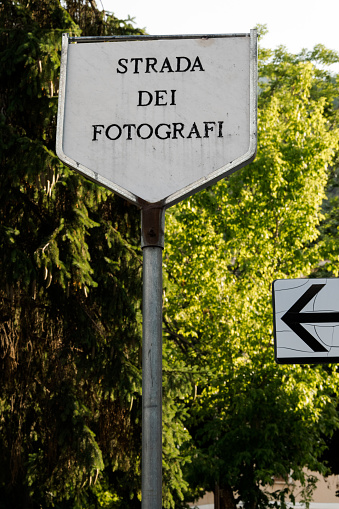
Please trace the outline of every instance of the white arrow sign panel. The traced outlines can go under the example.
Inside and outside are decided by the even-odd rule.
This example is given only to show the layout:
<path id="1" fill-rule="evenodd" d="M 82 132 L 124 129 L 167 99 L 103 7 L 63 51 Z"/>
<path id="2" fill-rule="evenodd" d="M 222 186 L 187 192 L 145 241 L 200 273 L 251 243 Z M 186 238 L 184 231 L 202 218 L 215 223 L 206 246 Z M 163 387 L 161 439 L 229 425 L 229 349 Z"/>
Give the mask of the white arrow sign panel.
<path id="1" fill-rule="evenodd" d="M 339 279 L 310 279 L 276 280 L 273 284 L 274 327 L 275 343 L 275 358 L 277 363 L 324 363 L 339 362 Z"/>

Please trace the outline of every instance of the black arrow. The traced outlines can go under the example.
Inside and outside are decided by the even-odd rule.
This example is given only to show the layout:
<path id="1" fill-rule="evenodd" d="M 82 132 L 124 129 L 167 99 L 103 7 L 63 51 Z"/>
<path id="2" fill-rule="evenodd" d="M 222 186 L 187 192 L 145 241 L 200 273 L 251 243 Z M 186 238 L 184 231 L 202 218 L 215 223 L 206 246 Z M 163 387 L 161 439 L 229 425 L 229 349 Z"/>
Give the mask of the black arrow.
<path id="1" fill-rule="evenodd" d="M 328 350 L 309 333 L 300 323 L 324 323 L 339 322 L 339 312 L 300 312 L 310 301 L 314 296 L 318 294 L 325 284 L 313 284 L 296 302 L 285 314 L 282 318 L 285 324 L 289 326 L 314 352 L 328 352 Z"/>

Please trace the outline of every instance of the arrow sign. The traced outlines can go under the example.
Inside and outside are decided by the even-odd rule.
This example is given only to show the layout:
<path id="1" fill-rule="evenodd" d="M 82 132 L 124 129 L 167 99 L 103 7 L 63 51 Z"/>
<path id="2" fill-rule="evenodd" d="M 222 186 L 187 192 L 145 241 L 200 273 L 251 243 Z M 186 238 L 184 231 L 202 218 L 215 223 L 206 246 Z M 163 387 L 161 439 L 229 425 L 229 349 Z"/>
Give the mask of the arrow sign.
<path id="1" fill-rule="evenodd" d="M 339 309 L 339 279 L 318 279 L 316 284 L 314 279 L 278 280 L 273 283 L 274 322 L 275 336 L 275 355 L 277 363 L 298 363 L 339 362 L 339 311 L 331 308 L 336 305 Z"/>
<path id="2" fill-rule="evenodd" d="M 339 313 L 327 313 L 307 312 L 301 313 L 301 311 L 325 285 L 323 284 L 313 284 L 297 301 L 281 319 L 315 352 L 327 352 L 328 350 L 302 326 L 299 324 L 312 322 L 320 323 L 335 322 L 339 322 Z"/>

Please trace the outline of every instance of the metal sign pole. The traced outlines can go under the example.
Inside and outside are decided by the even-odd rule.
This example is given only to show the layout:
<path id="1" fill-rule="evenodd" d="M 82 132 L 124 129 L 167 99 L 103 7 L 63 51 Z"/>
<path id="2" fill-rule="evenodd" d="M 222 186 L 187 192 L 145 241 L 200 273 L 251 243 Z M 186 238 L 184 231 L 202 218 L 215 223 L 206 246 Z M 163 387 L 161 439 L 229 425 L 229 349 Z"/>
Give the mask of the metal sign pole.
<path id="1" fill-rule="evenodd" d="M 143 251 L 143 333 L 142 356 L 142 509 L 161 509 L 162 505 L 162 252 L 164 245 L 164 230 L 165 208 L 152 208 L 150 209 L 142 209 L 142 237 L 141 244 Z"/>
<path id="2" fill-rule="evenodd" d="M 58 156 L 64 163 L 95 182 L 106 187 L 125 199 L 141 208 L 143 261 L 143 371 L 142 394 L 143 404 L 142 429 L 142 509 L 161 509 L 162 503 L 162 252 L 164 245 L 165 209 L 203 189 L 248 164 L 255 158 L 257 142 L 257 34 L 253 29 L 250 34 L 195 35 L 189 36 L 70 37 L 64 33 L 62 46 L 56 148 Z M 224 84 L 215 95 L 215 82 Z M 172 73 L 180 73 L 175 81 Z M 132 139 L 134 150 L 129 150 Z"/>

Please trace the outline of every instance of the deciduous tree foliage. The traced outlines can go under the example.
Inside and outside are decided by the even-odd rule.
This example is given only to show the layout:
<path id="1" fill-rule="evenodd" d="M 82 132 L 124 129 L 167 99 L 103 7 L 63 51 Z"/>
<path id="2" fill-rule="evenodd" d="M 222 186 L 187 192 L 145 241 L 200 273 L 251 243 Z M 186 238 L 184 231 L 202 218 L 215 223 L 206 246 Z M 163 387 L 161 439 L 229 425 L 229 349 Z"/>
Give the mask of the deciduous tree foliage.
<path id="1" fill-rule="evenodd" d="M 338 113 L 335 109 L 336 78 L 317 68 L 317 64 L 337 60 L 339 56 L 318 45 L 313 51 L 292 56 L 282 47 L 274 52 L 260 50 L 260 81 L 257 158 L 252 164 L 212 187 L 186 200 L 169 211 L 167 218 L 165 320 L 167 339 L 174 363 L 179 359 L 195 369 L 199 366 L 201 374 L 196 377 L 196 392 L 186 398 L 187 419 L 186 424 L 192 439 L 186 452 L 192 456 L 190 466 L 186 471 L 192 498 L 204 491 L 214 491 L 219 509 L 234 509 L 240 500 L 246 509 L 264 508 L 270 503 L 285 504 L 289 496 L 286 487 L 275 493 L 270 489 L 275 475 L 302 483 L 305 500 L 311 496 L 314 478 L 305 474 L 305 469 L 325 473 L 325 465 L 320 459 L 328 437 L 338 425 L 336 406 L 338 375 L 336 366 L 280 366 L 275 364 L 272 330 L 271 284 L 276 278 L 315 277 L 319 274 L 319 262 L 330 260 L 331 252 L 338 248 L 337 239 L 332 238 L 332 246 L 320 236 L 320 224 L 326 220 L 324 205 L 328 179 L 332 174 L 335 157 L 339 147 Z"/>

